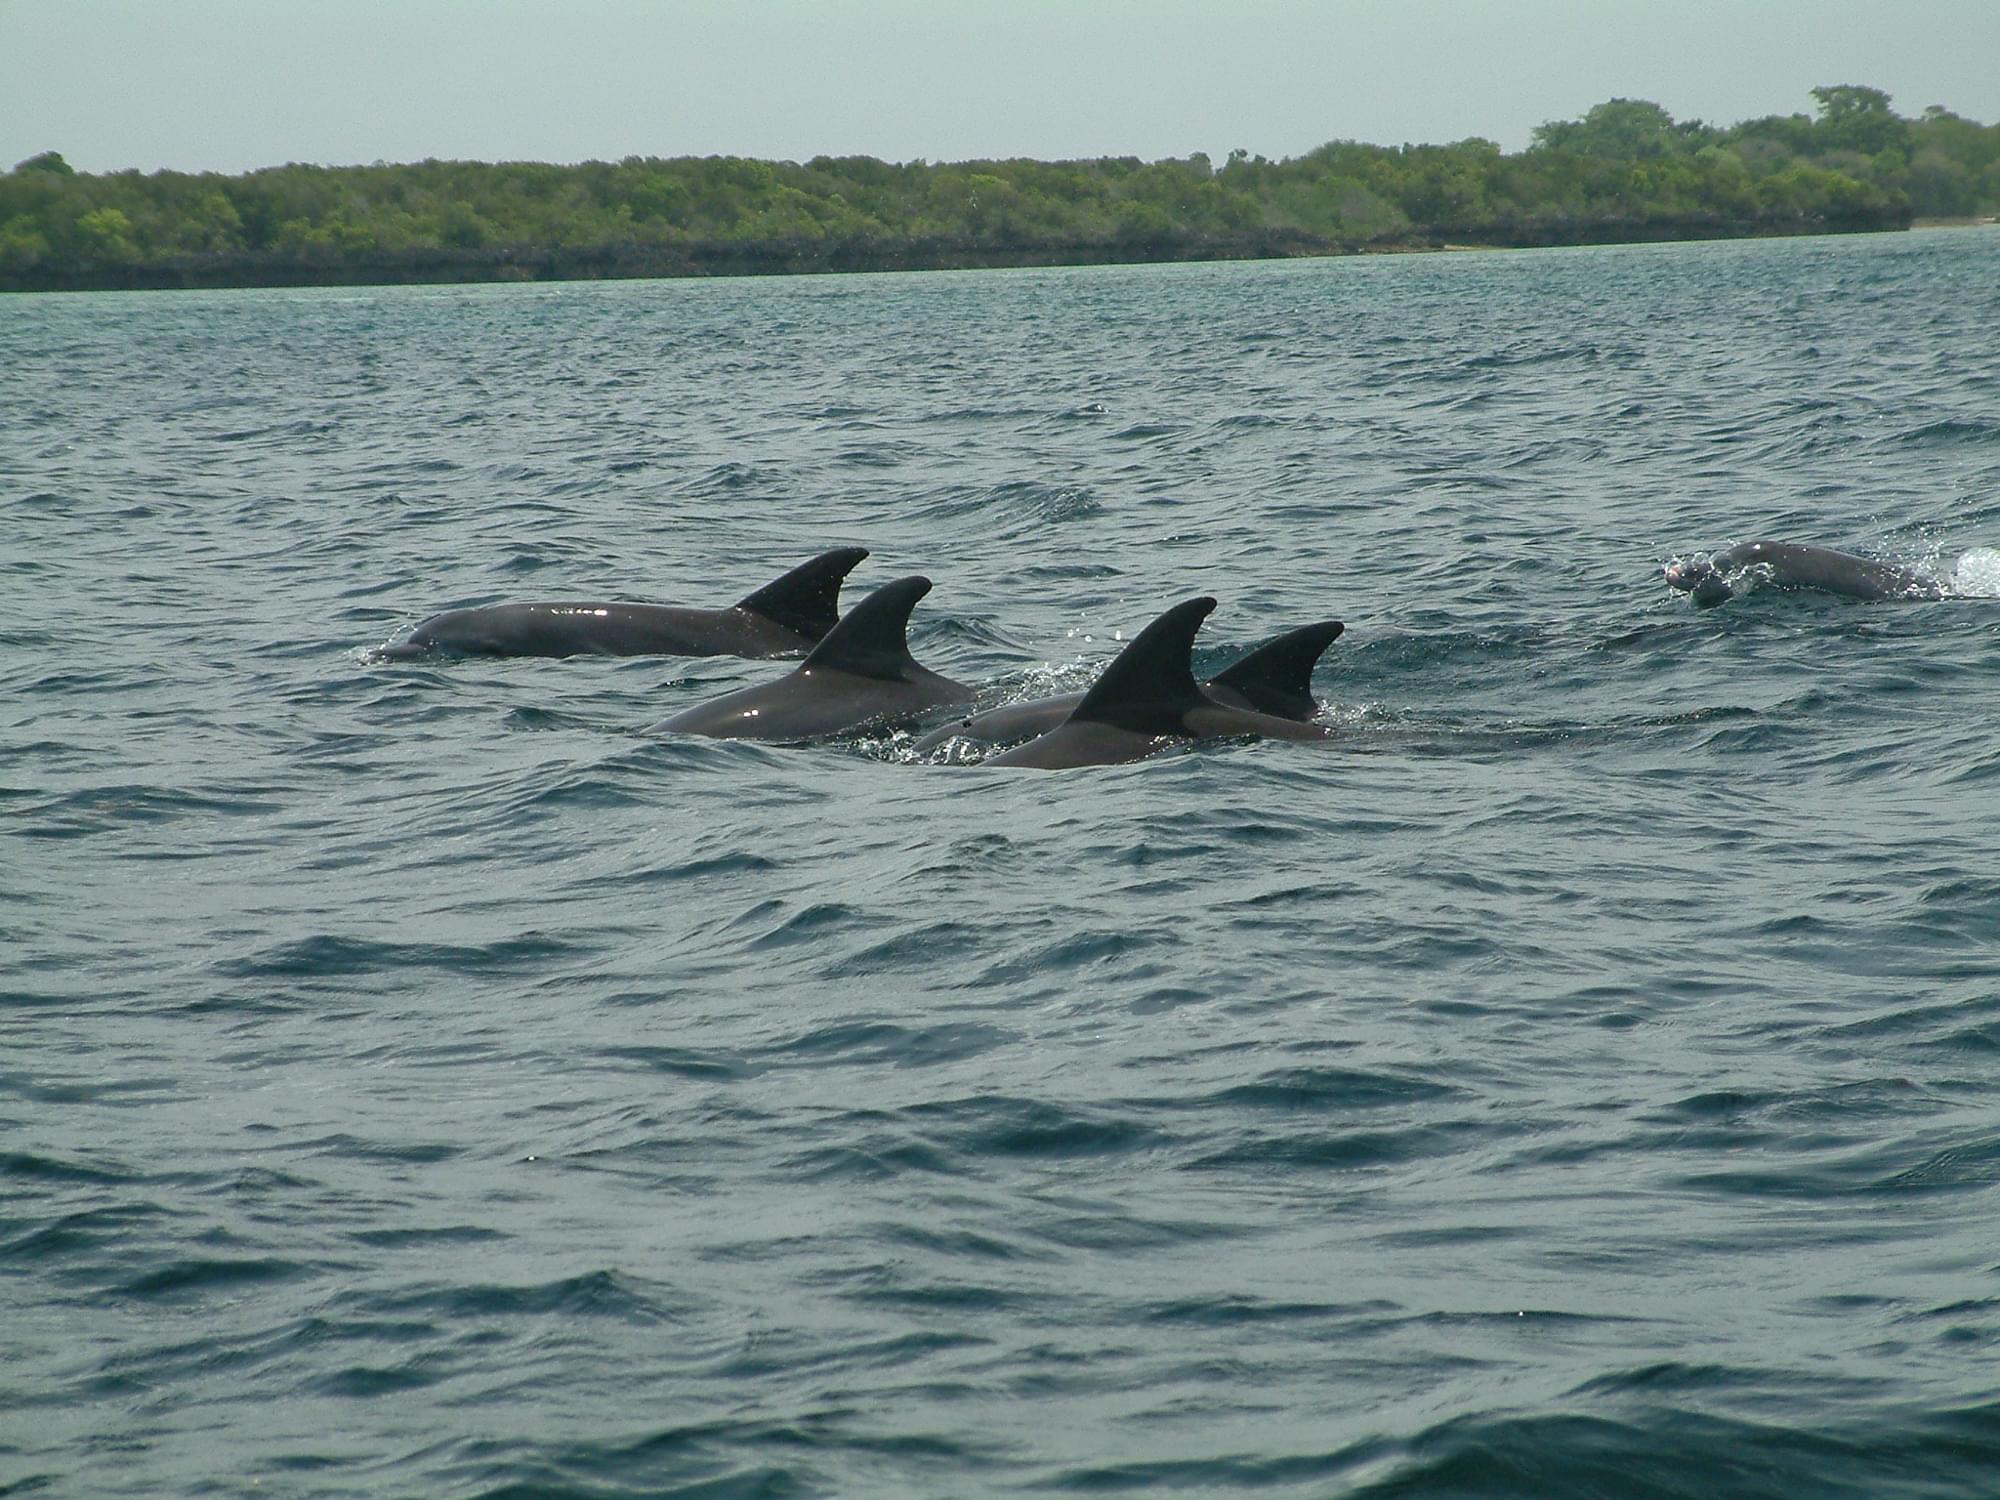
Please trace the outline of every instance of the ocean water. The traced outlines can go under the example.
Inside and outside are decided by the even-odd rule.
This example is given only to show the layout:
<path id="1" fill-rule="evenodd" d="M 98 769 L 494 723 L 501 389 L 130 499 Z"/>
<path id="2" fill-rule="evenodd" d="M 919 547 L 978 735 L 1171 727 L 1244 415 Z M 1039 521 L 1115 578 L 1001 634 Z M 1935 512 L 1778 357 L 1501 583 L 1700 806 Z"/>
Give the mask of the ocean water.
<path id="1" fill-rule="evenodd" d="M 2000 233 L 1990 231 L 1226 265 L 587 285 L 19 297 L 0 301 L 0 1496 L 564 1497 L 1251 1494 L 1287 1497 L 1958 1497 L 2000 1485 L 2000 598 L 1875 605 L 1765 591 L 1699 612 L 1660 579 L 1668 558 L 1762 535 L 1890 556 L 1993 594 L 2000 534 Z M 995 702 L 1079 685 L 1166 604 L 1213 592 L 1199 668 L 1309 619 L 1347 622 L 1316 676 L 1332 744 L 1219 743 L 1133 766 L 1044 775 L 919 760 L 907 734 L 778 747 L 649 737 L 668 712 L 785 669 L 729 659 L 370 662 L 368 650 L 445 606 L 579 595 L 718 605 L 833 544 L 871 547 L 848 592 L 923 571 L 913 650 Z"/>

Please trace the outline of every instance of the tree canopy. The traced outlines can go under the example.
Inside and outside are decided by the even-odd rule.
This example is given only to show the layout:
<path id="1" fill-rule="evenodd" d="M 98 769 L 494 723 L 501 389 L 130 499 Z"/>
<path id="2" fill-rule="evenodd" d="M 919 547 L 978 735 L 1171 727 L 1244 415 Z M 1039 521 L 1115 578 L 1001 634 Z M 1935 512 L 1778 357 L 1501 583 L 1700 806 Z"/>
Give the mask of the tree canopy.
<path id="1" fill-rule="evenodd" d="M 1619 98 L 1538 128 L 1528 150 L 1511 154 L 1478 137 L 1448 145 L 1379 146 L 1339 140 L 1283 162 L 1234 150 L 1219 168 L 1202 154 L 1176 160 L 906 162 L 820 155 L 803 164 L 720 156 L 554 165 L 431 161 L 333 168 L 295 163 L 240 175 L 75 171 L 51 149 L 0 175 L 0 289 L 637 275 L 1323 253 L 1444 243 L 1534 244 L 1903 227 L 1915 215 L 1966 216 L 2000 211 L 2000 131 L 1932 105 L 1914 120 L 1896 114 L 1882 90 L 1846 83 L 1812 90 L 1816 115 L 1770 116 L 1728 127 L 1678 120 L 1654 102 Z"/>

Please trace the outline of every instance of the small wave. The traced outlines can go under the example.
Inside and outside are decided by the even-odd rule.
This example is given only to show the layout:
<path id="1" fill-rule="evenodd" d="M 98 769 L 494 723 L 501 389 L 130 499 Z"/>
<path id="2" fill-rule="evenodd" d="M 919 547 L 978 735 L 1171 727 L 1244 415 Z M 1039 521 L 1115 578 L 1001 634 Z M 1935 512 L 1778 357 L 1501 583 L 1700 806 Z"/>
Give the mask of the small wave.
<path id="1" fill-rule="evenodd" d="M 956 485 L 941 491 L 924 507 L 924 519 L 944 520 L 967 516 L 995 519 L 1016 529 L 1072 522 L 1099 514 L 1104 509 L 1088 487 L 1029 481 L 1013 481 L 978 489 Z"/>
<path id="2" fill-rule="evenodd" d="M 1504 369 L 1575 360 L 1594 361 L 1601 357 L 1601 350 L 1596 345 L 1585 344 L 1573 346 L 1507 349 L 1469 357 L 1460 361 L 1457 367 L 1462 370 Z"/>
<path id="3" fill-rule="evenodd" d="M 10 1178 L 99 1185 L 122 1183 L 134 1180 L 130 1174 L 121 1170 L 103 1167 L 88 1162 L 16 1151 L 0 1154 L 0 1178 Z"/>
<path id="4" fill-rule="evenodd" d="M 394 1367 L 356 1365 L 324 1374 L 308 1382 L 306 1389 L 316 1394 L 363 1400 L 419 1390 L 449 1378 L 456 1372 L 435 1363 L 426 1368 L 426 1357 L 420 1356 L 407 1364 Z"/>
<path id="5" fill-rule="evenodd" d="M 696 494 L 716 490 L 732 492 L 773 484 L 773 477 L 758 467 L 740 462 L 726 462 L 712 468 L 698 478 L 689 488 Z"/>
<path id="6" fill-rule="evenodd" d="M 1118 568 L 1108 563 L 1078 559 L 1032 564 L 1020 568 L 1019 576 L 1028 581 L 1054 583 L 1070 583 L 1080 581 L 1099 581 L 1122 576 Z"/>
<path id="7" fill-rule="evenodd" d="M 1099 513 L 1103 508 L 1088 487 L 1068 485 L 1013 484 L 1000 487 L 994 497 L 1010 506 L 1024 511 L 1037 521 L 1058 523 L 1081 519 Z"/>
<path id="8" fill-rule="evenodd" d="M 825 970 L 827 977 L 851 977 L 903 973 L 928 974 L 943 962 L 976 954 L 981 948 L 982 928 L 970 923 L 945 922 L 931 924 L 878 941 L 856 953 L 832 961 Z"/>
<path id="9" fill-rule="evenodd" d="M 913 1027 L 886 1021 L 845 1021 L 815 1029 L 761 1051 L 772 1063 L 811 1066 L 881 1065 L 895 1067 L 918 1067 L 970 1057 L 1007 1038 L 996 1028 L 980 1023 L 949 1023 L 926 1027 Z"/>
<path id="10" fill-rule="evenodd" d="M 45 1268 L 66 1276 L 87 1275 L 92 1253 L 110 1251 L 126 1241 L 137 1221 L 168 1215 L 168 1210 L 152 1204 L 126 1204 L 68 1214 L 51 1223 L 42 1224 L 11 1239 L 0 1239 L 0 1262 L 27 1268 Z"/>
<path id="11" fill-rule="evenodd" d="M 229 797 L 142 786 L 118 786 L 84 789 L 53 799 L 40 810 L 42 821 L 17 827 L 16 832 L 27 837 L 66 838 L 98 834 L 133 825 L 163 823 L 194 816 L 253 815 L 274 812 L 278 804 L 267 799 L 248 795 Z"/>
<path id="12" fill-rule="evenodd" d="M 911 444 L 894 442 L 853 445 L 843 449 L 832 458 L 834 463 L 851 467 L 874 468 L 894 468 L 920 455 L 922 450 Z"/>
<path id="13" fill-rule="evenodd" d="M 912 630 L 909 637 L 913 649 L 920 647 L 930 650 L 955 646 L 993 647 L 1008 650 L 1019 649 L 1019 643 L 1002 627 L 990 621 L 952 615 L 931 618 Z"/>
<path id="14" fill-rule="evenodd" d="M 1125 1154 L 1155 1147 L 1164 1142 L 1159 1133 L 1136 1119 L 1032 1099 L 983 1099 L 965 1102 L 965 1107 L 945 1106 L 946 1112 L 968 1128 L 955 1132 L 954 1154 L 980 1160 L 993 1157 L 1059 1159 Z"/>
<path id="15" fill-rule="evenodd" d="M 1967 421 L 1949 419 L 1930 423 L 1894 434 L 1887 441 L 1898 445 L 1943 447 L 1947 446 L 1978 445 L 2000 442 L 2000 423 L 1973 420 Z"/>
<path id="16" fill-rule="evenodd" d="M 214 441 L 234 443 L 250 441 L 261 438 L 273 438 L 283 440 L 314 437 L 337 430 L 339 422 L 330 420 L 301 419 L 283 423 L 215 434 Z"/>
<path id="17" fill-rule="evenodd" d="M 1237 1171 L 1269 1174 L 1366 1172 L 1419 1159 L 1431 1160 L 1448 1154 L 1455 1130 L 1428 1126 L 1335 1132 L 1315 1131 L 1240 1131 L 1234 1141 L 1188 1162 L 1189 1171 Z"/>
<path id="18" fill-rule="evenodd" d="M 1993 1407 L 1848 1421 L 1830 1417 L 1821 1425 L 1765 1423 L 1668 1406 L 1658 1394 L 1643 1389 L 1619 1394 L 1646 1403 L 1624 1420 L 1572 1412 L 1454 1417 L 1416 1434 L 1399 1457 L 1378 1456 L 1390 1472 L 1348 1494 L 1355 1500 L 1424 1495 L 1536 1496 L 1645 1495 L 1654 1500 L 1699 1500 L 1723 1494 L 1761 1500 L 1809 1494 L 1833 1500 L 1874 1500 L 1878 1497 L 1986 1493 L 2000 1447 Z M 1799 1400 L 1814 1382 L 1706 1366 L 1671 1366 L 1655 1379 L 1685 1389 L 1684 1402 L 1721 1390 L 1740 1403 L 1752 1392 L 1770 1403 L 1774 1379 L 1788 1396 L 1800 1384 Z"/>
<path id="19" fill-rule="evenodd" d="M 865 924 L 865 916 L 854 908 L 837 902 L 813 903 L 790 914 L 749 940 L 747 946 L 754 951 L 803 945 L 813 947 L 820 943 L 827 933 L 852 929 Z M 766 902 L 746 913 L 744 922 L 751 917 L 766 918 L 779 908 L 777 903 Z"/>
<path id="20" fill-rule="evenodd" d="M 981 424 L 1019 421 L 1025 419 L 1046 417 L 1048 412 L 1028 407 L 1001 407 L 966 406 L 947 408 L 922 414 L 917 420 L 925 424 L 956 423 Z"/>
<path id="21" fill-rule="evenodd" d="M 120 1289 L 127 1295 L 148 1298 L 289 1279 L 308 1273 L 309 1268 L 301 1263 L 273 1257 L 257 1257 L 248 1259 L 210 1258 L 177 1261 L 137 1277 Z"/>
<path id="22" fill-rule="evenodd" d="M 225 961 L 218 965 L 219 971 L 232 977 L 293 977 L 328 978 L 374 972 L 395 972 L 413 968 L 462 973 L 511 971 L 523 964 L 532 966 L 570 954 L 571 944 L 530 932 L 518 938 L 482 945 L 392 943 L 327 934 L 281 944 L 249 957 Z"/>
<path id="23" fill-rule="evenodd" d="M 418 1292 L 390 1294 L 367 1299 L 366 1308 L 377 1315 L 391 1311 L 401 1316 L 420 1311 L 451 1322 L 497 1317 L 559 1316 L 565 1318 L 605 1318 L 638 1326 L 669 1321 L 672 1301 L 645 1280 L 612 1270 L 600 1270 L 568 1278 L 527 1285 L 479 1283 L 449 1285 Z"/>
<path id="24" fill-rule="evenodd" d="M 1449 1085 L 1421 1079 L 1337 1069 L 1301 1068 L 1268 1074 L 1253 1083 L 1234 1086 L 1201 1103 L 1203 1108 L 1220 1105 L 1271 1111 L 1322 1113 L 1329 1110 L 1376 1107 L 1452 1097 L 1458 1091 Z"/>
<path id="25" fill-rule="evenodd" d="M 677 863 L 634 871 L 621 871 L 614 875 L 600 875 L 575 882 L 571 888 L 579 893 L 594 891 L 628 892 L 636 885 L 668 885 L 685 882 L 694 882 L 702 885 L 747 876 L 763 875 L 781 868 L 778 862 L 760 855 L 743 851 L 698 856 Z"/>

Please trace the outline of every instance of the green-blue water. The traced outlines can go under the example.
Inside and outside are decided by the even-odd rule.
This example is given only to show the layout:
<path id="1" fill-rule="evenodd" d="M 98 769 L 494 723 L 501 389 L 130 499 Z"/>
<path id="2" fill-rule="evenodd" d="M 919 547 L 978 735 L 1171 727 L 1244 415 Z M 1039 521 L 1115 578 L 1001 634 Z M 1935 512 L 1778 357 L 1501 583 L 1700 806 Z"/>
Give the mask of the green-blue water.
<path id="1" fill-rule="evenodd" d="M 1699 612 L 1660 580 L 1669 556 L 1760 535 L 1840 545 L 1938 571 L 2000 539 L 2000 235 L 1992 232 L 1260 264 L 719 282 L 9 298 L 0 310 L 0 1496 L 939 1496 L 1114 1493 L 1302 1496 L 1933 1497 L 1990 1495 L 2000 1460 L 2000 600 L 1872 605 L 1765 592 Z M 1199 668 L 1309 619 L 1348 622 L 1316 678 L 1336 744 L 1222 744 L 1132 767 L 1048 775 L 918 763 L 893 739 L 778 748 L 647 738 L 646 724 L 783 666 L 660 659 L 371 664 L 365 651 L 447 605 L 578 595 L 720 605 L 828 545 L 871 547 L 848 592 L 924 571 L 915 653 L 998 700 L 1076 686 L 1165 604 L 1213 592 Z"/>

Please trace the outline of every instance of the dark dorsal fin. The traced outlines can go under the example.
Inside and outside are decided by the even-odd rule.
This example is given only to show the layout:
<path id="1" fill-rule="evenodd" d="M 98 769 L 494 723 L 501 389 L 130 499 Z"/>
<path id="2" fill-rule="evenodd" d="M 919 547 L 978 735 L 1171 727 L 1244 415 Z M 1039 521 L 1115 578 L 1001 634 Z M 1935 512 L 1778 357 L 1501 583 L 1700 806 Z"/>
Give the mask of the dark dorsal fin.
<path id="1" fill-rule="evenodd" d="M 802 564 L 742 599 L 736 607 L 758 614 L 815 642 L 824 637 L 836 624 L 840 590 L 845 577 L 869 554 L 866 548 L 850 547 L 830 550 Z"/>
<path id="2" fill-rule="evenodd" d="M 1204 702 L 1192 674 L 1191 651 L 1197 629 L 1216 605 L 1215 598 L 1204 596 L 1187 600 L 1167 610 L 1143 629 L 1114 659 L 1071 714 L 1070 719 L 1098 722 L 1149 734 L 1181 734 L 1183 714 Z"/>
<path id="3" fill-rule="evenodd" d="M 1230 688 L 1259 712 L 1302 721 L 1314 717 L 1319 708 L 1311 694 L 1311 677 L 1321 655 L 1345 630 L 1341 621 L 1322 621 L 1281 634 L 1242 658 L 1210 681 L 1210 685 Z"/>
<path id="4" fill-rule="evenodd" d="M 927 577 L 913 575 L 884 584 L 850 609 L 806 658 L 799 671 L 830 670 L 889 680 L 908 680 L 911 673 L 920 669 L 908 650 L 906 631 L 911 611 L 933 586 Z"/>

